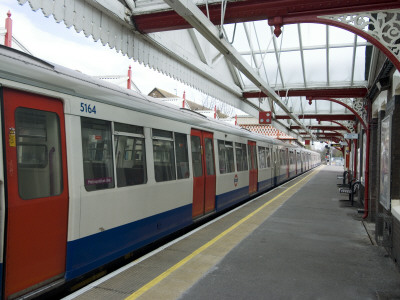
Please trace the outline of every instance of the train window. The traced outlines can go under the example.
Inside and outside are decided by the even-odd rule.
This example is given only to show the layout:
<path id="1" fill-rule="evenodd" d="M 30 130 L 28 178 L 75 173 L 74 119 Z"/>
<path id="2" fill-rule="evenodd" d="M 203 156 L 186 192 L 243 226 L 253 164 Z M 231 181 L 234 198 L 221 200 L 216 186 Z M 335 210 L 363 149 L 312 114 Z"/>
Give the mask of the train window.
<path id="1" fill-rule="evenodd" d="M 176 172 L 175 163 L 174 146 L 173 133 L 168 131 L 154 129 L 152 130 L 153 136 L 153 154 L 154 162 L 155 178 L 156 182 L 160 182 L 174 180 L 176 179 Z"/>
<path id="2" fill-rule="evenodd" d="M 266 160 L 265 151 L 265 147 L 258 147 L 259 161 L 260 165 L 260 169 L 262 169 L 266 168 Z"/>
<path id="3" fill-rule="evenodd" d="M 249 158 L 250 170 L 256 170 L 257 168 L 257 150 L 255 145 L 249 145 L 247 149 L 249 152 Z"/>
<path id="4" fill-rule="evenodd" d="M 289 162 L 291 165 L 294 164 L 294 154 L 295 153 L 291 152 L 289 154 Z"/>
<path id="5" fill-rule="evenodd" d="M 270 150 L 267 146 L 266 151 L 266 160 L 267 168 L 270 168 L 271 166 L 271 155 Z"/>
<path id="6" fill-rule="evenodd" d="M 237 166 L 237 171 L 244 171 L 248 170 L 247 150 L 247 148 L 246 144 L 239 143 L 235 143 L 236 162 Z"/>
<path id="7" fill-rule="evenodd" d="M 213 175 L 215 174 L 214 161 L 214 152 L 212 139 L 208 138 L 205 138 L 205 155 L 206 165 L 207 175 Z"/>
<path id="8" fill-rule="evenodd" d="M 253 170 L 257 169 L 257 159 L 256 146 L 254 145 L 249 145 L 248 149 L 249 161 L 250 165 L 250 169 Z"/>
<path id="9" fill-rule="evenodd" d="M 235 168 L 234 167 L 233 143 L 221 140 L 218 140 L 218 147 L 219 163 L 220 173 L 222 174 L 234 172 Z"/>
<path id="10" fill-rule="evenodd" d="M 190 175 L 189 170 L 188 146 L 187 143 L 187 135 L 178 133 L 175 133 L 175 142 L 176 156 L 177 178 L 180 179 L 189 178 Z"/>
<path id="11" fill-rule="evenodd" d="M 18 184 L 20 197 L 25 200 L 52 196 L 61 194 L 63 190 L 63 185 L 60 130 L 59 118 L 57 114 L 53 112 L 48 112 L 24 108 L 17 108 L 15 113 L 16 129 L 16 143 L 18 175 Z"/>
<path id="12" fill-rule="evenodd" d="M 19 166 L 34 168 L 46 168 L 48 161 L 47 157 L 48 155 L 48 150 L 46 145 L 40 144 L 32 144 L 20 142 L 17 148 L 18 156 L 18 162 Z M 22 139 L 20 136 L 20 140 Z"/>
<path id="13" fill-rule="evenodd" d="M 81 117 L 82 142 L 84 177 L 85 190 L 92 191 L 110 188 L 114 188 L 113 159 L 112 150 L 111 127 L 111 122 L 100 120 Z"/>
<path id="14" fill-rule="evenodd" d="M 280 150 L 280 162 L 281 166 L 286 165 L 287 163 L 286 157 L 285 150 L 281 149 L 283 150 Z"/>
<path id="15" fill-rule="evenodd" d="M 145 141 L 142 127 L 118 123 L 114 123 L 114 138 L 117 179 L 117 186 L 122 187 L 143 184 L 147 182 Z"/>
<path id="16" fill-rule="evenodd" d="M 114 125 L 114 133 L 117 134 L 122 133 L 126 133 L 136 135 L 140 137 L 144 137 L 144 131 L 143 127 L 139 126 L 132 125 L 119 123 L 115 122 Z"/>
<path id="17" fill-rule="evenodd" d="M 202 168 L 202 163 L 201 144 L 201 140 L 199 136 L 191 136 L 191 144 L 192 158 L 193 176 L 196 177 L 200 177 L 203 175 Z"/>
<path id="18" fill-rule="evenodd" d="M 173 133 L 169 131 L 162 130 L 156 129 L 152 129 L 153 138 L 164 139 L 169 140 L 173 140 Z"/>

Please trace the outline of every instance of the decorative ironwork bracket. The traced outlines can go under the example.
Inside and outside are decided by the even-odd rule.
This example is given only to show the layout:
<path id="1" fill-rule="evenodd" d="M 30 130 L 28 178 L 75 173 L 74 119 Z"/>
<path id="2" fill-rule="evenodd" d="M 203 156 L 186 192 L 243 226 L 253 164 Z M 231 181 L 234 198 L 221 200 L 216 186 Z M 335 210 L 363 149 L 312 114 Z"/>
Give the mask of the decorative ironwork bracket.
<path id="1" fill-rule="evenodd" d="M 339 102 L 341 102 L 345 104 L 350 107 L 352 107 L 357 114 L 362 118 L 365 123 L 367 123 L 367 112 L 364 106 L 364 102 L 363 99 L 359 98 L 353 98 L 355 99 L 349 98 L 334 98 Z M 353 129 L 352 132 L 354 131 Z"/>
<path id="2" fill-rule="evenodd" d="M 361 116 L 365 123 L 369 122 L 367 120 L 367 112 L 364 106 L 364 102 L 363 99 L 359 98 L 355 98 L 353 101 L 353 109 Z"/>
<path id="3" fill-rule="evenodd" d="M 324 16 L 320 16 L 319 18 L 341 23 L 351 27 L 353 27 L 363 32 L 376 40 L 385 48 L 400 62 L 400 45 L 398 41 L 400 37 L 400 9 L 393 9 L 395 10 L 379 11 L 363 12 L 348 14 L 343 14 Z"/>
<path id="4" fill-rule="evenodd" d="M 355 122 L 353 121 L 343 121 L 341 124 L 347 128 L 351 133 L 354 133 L 355 132 L 354 125 L 355 127 Z"/>

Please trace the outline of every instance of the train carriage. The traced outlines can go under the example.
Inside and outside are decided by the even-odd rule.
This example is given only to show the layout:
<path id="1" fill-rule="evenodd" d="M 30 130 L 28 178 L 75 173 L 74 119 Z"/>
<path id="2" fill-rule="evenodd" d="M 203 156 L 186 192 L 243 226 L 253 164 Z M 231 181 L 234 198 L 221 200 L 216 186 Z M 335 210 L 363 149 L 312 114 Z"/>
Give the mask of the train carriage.
<path id="1" fill-rule="evenodd" d="M 118 87 L 65 68 L 47 63 L 9 48 L 0 47 L 0 85 L 2 122 L 0 156 L 0 262 L 1 299 L 12 299 L 24 295 L 34 296 L 71 281 L 193 223 L 204 216 L 221 211 L 290 179 L 318 164 L 318 154 L 273 140 L 218 121 L 208 119 L 193 112 L 163 104 L 154 99 Z"/>

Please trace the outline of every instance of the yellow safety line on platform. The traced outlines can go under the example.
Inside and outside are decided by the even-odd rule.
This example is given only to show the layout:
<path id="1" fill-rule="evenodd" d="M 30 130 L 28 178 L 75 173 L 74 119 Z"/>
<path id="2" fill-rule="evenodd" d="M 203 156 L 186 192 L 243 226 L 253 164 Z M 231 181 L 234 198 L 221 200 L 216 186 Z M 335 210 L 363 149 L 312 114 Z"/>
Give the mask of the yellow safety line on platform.
<path id="1" fill-rule="evenodd" d="M 320 167 L 316 168 L 313 172 L 302 179 L 289 188 L 282 192 L 260 207 L 245 217 L 240 220 L 229 228 L 196 250 L 186 257 L 164 272 L 145 285 L 129 296 L 124 300 L 131 300 L 136 299 L 150 289 L 167 277 L 176 270 L 178 269 L 196 256 L 214 244 L 219 240 L 226 235 L 256 214 L 264 208 L 286 193 L 299 184 L 319 171 Z"/>

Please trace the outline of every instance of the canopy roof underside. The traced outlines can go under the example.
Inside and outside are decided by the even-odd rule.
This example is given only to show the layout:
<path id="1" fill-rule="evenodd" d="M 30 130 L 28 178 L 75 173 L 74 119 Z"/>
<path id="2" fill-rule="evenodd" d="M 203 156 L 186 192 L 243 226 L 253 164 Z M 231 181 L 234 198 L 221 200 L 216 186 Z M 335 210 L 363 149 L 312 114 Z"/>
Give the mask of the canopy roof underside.
<path id="1" fill-rule="evenodd" d="M 272 111 L 276 117 L 273 125 L 297 138 L 306 131 L 316 133 L 310 126 L 334 126 L 336 131 L 351 127 L 351 121 L 355 120 L 353 113 L 340 102 L 354 108 L 355 99 L 364 97 L 372 83 L 369 74 L 375 74 L 377 50 L 367 40 L 348 31 L 328 25 L 305 23 L 284 25 L 278 38 L 274 33 L 275 27 L 269 25 L 267 18 L 256 17 L 256 8 L 250 9 L 244 17 L 235 12 L 243 11 L 251 5 L 268 5 L 261 1 L 254 0 L 234 1 L 189 1 L 127 0 L 112 1 L 102 0 L 93 1 L 77 0 L 18 0 L 22 4 L 28 1 L 33 10 L 41 9 L 46 16 L 53 15 L 57 22 L 64 22 L 68 27 L 73 26 L 77 32 L 82 31 L 89 36 L 152 68 L 192 86 L 257 118 L 259 110 Z M 297 9 L 295 17 L 306 14 L 304 7 L 311 11 L 318 1 L 308 0 L 301 8 L 291 0 L 268 1 L 269 5 L 275 4 L 277 9 L 291 5 L 293 10 Z M 380 8 L 397 9 L 397 1 L 361 1 L 357 3 L 364 3 L 369 10 Z M 319 90 L 325 96 L 330 94 L 340 103 L 328 101 L 310 101 L 310 97 L 317 99 Z M 324 3 L 340 7 L 326 12 L 334 13 L 348 1 L 320 1 Z M 342 115 L 341 119 L 327 119 L 327 115 Z M 347 7 L 348 12 L 356 12 L 358 7 Z M 315 118 L 307 117 L 320 114 L 326 117 Z"/>

